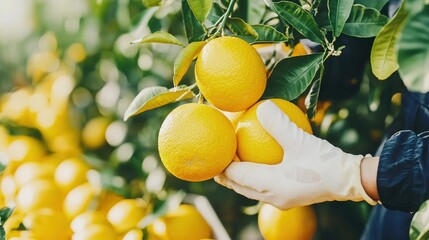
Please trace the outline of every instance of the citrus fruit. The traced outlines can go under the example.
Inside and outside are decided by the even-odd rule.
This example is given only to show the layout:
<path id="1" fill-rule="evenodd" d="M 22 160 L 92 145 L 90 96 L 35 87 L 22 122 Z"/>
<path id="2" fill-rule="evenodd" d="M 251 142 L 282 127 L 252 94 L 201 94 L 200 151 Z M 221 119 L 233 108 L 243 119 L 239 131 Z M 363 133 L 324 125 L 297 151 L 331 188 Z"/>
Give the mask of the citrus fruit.
<path id="1" fill-rule="evenodd" d="M 87 122 L 85 126 L 82 131 L 82 139 L 84 146 L 91 149 L 95 149 L 101 147 L 104 143 L 105 145 L 106 141 L 105 134 L 110 122 L 107 118 L 103 117 L 96 117 L 98 118 L 94 118 Z"/>
<path id="2" fill-rule="evenodd" d="M 37 240 L 32 232 L 33 231 L 27 230 L 13 230 L 9 232 L 6 232 L 6 239 L 11 240 Z"/>
<path id="3" fill-rule="evenodd" d="M 222 172 L 233 159 L 236 151 L 236 136 L 232 124 L 223 114 L 213 107 L 202 104 L 191 103 L 180 106 L 173 110 L 166 118 L 162 124 L 159 134 L 158 143 L 159 153 L 162 161 L 168 171 L 178 178 L 185 180 L 194 182 L 207 180 L 212 178 Z"/>
<path id="4" fill-rule="evenodd" d="M 40 141 L 35 138 L 27 136 L 17 136 L 13 138 L 9 144 L 8 149 L 8 154 L 11 161 L 15 161 L 21 163 L 31 161 L 37 161 L 41 159 L 46 153 L 46 149 Z"/>
<path id="5" fill-rule="evenodd" d="M 194 206 L 186 204 L 182 204 L 177 208 L 170 212 L 165 216 L 155 221 L 152 226 L 151 231 L 153 233 L 161 239 L 176 240 L 180 240 L 184 239 L 191 240 L 199 240 L 203 238 L 210 238 L 212 235 L 212 231 L 209 225 Z"/>
<path id="6" fill-rule="evenodd" d="M 65 240 L 70 239 L 71 235 L 71 230 L 68 222 L 66 218 L 63 213 L 46 208 L 44 208 L 28 213 L 24 219 L 23 222 L 26 228 L 30 229 L 34 235 L 35 239 L 54 240 Z"/>
<path id="7" fill-rule="evenodd" d="M 136 228 L 127 232 L 122 236 L 121 240 L 139 240 L 143 239 L 143 234 L 142 230 Z"/>
<path id="8" fill-rule="evenodd" d="M 117 234 L 116 233 L 113 228 L 109 225 L 103 224 L 92 224 L 88 226 L 87 226 L 84 231 L 73 234 L 72 239 L 73 240 L 96 240 L 100 239 L 105 240 L 117 240 L 118 238 Z"/>
<path id="9" fill-rule="evenodd" d="M 136 227 L 138 223 L 146 214 L 146 204 L 144 201 L 137 199 L 124 199 L 115 204 L 109 211 L 107 215 L 107 219 L 118 233 L 123 233 L 132 229 Z"/>
<path id="10" fill-rule="evenodd" d="M 247 110 L 243 116 L 241 116 L 236 130 L 238 147 L 237 145 L 237 155 L 241 161 L 248 161 L 267 164 L 276 164 L 282 161 L 284 153 L 282 147 L 277 143 L 275 139 L 270 136 L 260 124 L 257 118 L 256 113 L 257 108 L 264 100 L 257 103 Z M 297 106 L 292 103 L 282 99 L 271 99 L 290 119 L 293 122 L 300 128 L 309 133 L 312 133 L 311 126 L 306 116 Z"/>
<path id="11" fill-rule="evenodd" d="M 302 43 L 297 43 L 294 47 L 293 51 L 291 55 L 292 56 L 300 56 L 307 55 L 311 53 L 311 51 L 309 47 Z"/>
<path id="12" fill-rule="evenodd" d="M 51 208 L 55 210 L 60 210 L 63 198 L 62 194 L 56 185 L 52 180 L 44 180 L 40 179 L 28 183 L 22 186 L 19 191 L 16 198 L 16 202 L 17 210 L 21 211 L 25 213 L 38 209 L 43 208 Z"/>
<path id="13" fill-rule="evenodd" d="M 18 189 L 14 176 L 10 174 L 9 174 L 2 176 L 0 186 L 0 191 L 4 199 L 6 204 L 9 202 L 14 200 L 16 194 Z"/>
<path id="14" fill-rule="evenodd" d="M 97 224 L 110 225 L 110 224 L 107 220 L 106 216 L 102 213 L 98 211 L 91 210 L 82 213 L 76 216 L 72 221 L 70 225 L 70 226 L 74 233 L 81 232 L 85 231 L 86 227 L 92 225 Z"/>
<path id="15" fill-rule="evenodd" d="M 99 211 L 105 215 L 107 215 L 108 212 L 112 207 L 114 205 L 125 198 L 119 195 L 109 191 L 103 191 L 100 195 L 100 200 L 97 209 Z"/>
<path id="16" fill-rule="evenodd" d="M 66 196 L 63 204 L 63 208 L 64 212 L 69 219 L 73 219 L 78 215 L 88 210 L 93 207 L 94 209 L 97 202 L 96 195 L 96 190 L 91 184 L 87 182 L 80 185 L 71 190 Z"/>
<path id="17" fill-rule="evenodd" d="M 255 49 L 249 44 L 240 38 L 226 36 L 217 38 L 210 41 L 204 46 L 199 55 L 195 67 L 195 74 L 198 87 L 208 102 L 221 110 L 233 112 L 245 110 L 256 102 L 262 95 L 265 89 L 267 76 L 264 63 Z"/>
<path id="18" fill-rule="evenodd" d="M 309 206 L 293 208 L 285 211 L 282 211 L 268 204 L 263 204 L 258 215 L 258 225 L 261 233 L 265 240 L 309 240 L 313 239 L 316 231 L 317 223 L 316 215 L 313 209 Z"/>
<path id="19" fill-rule="evenodd" d="M 64 160 L 58 165 L 55 171 L 55 181 L 58 185 L 64 192 L 68 192 L 75 187 L 87 181 L 86 173 L 91 168 L 87 165 L 82 158 L 73 157 Z"/>
<path id="20" fill-rule="evenodd" d="M 17 168 L 14 174 L 15 181 L 18 187 L 25 185 L 27 183 L 37 179 L 51 179 L 53 176 L 55 168 L 50 164 L 48 164 L 44 162 L 25 162 Z"/>

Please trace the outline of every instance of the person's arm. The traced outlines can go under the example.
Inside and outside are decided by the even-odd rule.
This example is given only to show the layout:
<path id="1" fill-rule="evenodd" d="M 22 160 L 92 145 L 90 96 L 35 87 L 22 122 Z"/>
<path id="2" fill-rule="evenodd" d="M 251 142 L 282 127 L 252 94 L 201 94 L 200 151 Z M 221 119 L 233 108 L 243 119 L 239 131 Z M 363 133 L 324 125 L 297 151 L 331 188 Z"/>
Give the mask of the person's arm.
<path id="1" fill-rule="evenodd" d="M 425 200 L 429 199 L 429 131 L 417 134 L 412 131 L 407 130 L 398 132 L 385 142 L 381 153 L 379 165 L 377 172 L 377 187 L 381 202 L 386 208 L 394 210 L 410 211 L 416 211 Z"/>
<path id="2" fill-rule="evenodd" d="M 379 199 L 377 184 L 377 173 L 379 162 L 379 157 L 366 157 L 362 160 L 361 164 L 361 168 L 360 172 L 361 176 L 361 182 L 363 187 L 365 191 L 372 200 L 378 201 Z"/>

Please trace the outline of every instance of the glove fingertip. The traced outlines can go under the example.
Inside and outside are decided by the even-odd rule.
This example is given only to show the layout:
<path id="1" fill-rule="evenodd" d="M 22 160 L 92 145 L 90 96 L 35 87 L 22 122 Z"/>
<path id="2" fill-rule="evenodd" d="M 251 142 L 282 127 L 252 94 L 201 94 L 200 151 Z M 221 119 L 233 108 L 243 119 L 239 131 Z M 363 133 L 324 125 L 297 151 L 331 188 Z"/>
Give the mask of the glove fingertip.
<path id="1" fill-rule="evenodd" d="M 288 143 L 295 141 L 294 137 L 298 131 L 296 126 L 289 118 L 273 101 L 267 100 L 260 104 L 256 112 L 257 117 L 262 127 L 283 147 L 286 147 Z M 288 133 L 287 135 L 284 133 Z"/>

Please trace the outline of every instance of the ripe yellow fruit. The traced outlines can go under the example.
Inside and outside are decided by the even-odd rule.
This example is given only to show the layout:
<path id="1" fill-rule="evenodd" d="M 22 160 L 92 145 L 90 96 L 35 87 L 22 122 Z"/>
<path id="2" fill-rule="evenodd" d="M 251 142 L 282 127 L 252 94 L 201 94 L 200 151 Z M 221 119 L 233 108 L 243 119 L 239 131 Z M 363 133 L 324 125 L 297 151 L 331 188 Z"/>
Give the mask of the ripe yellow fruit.
<path id="1" fill-rule="evenodd" d="M 129 231 L 122 236 L 121 240 L 139 240 L 143 239 L 143 234 L 142 230 L 138 229 L 133 229 Z"/>
<path id="2" fill-rule="evenodd" d="M 37 180 L 28 183 L 21 187 L 17 195 L 16 200 L 16 204 L 17 210 L 25 213 L 42 208 L 50 208 L 56 210 L 61 210 L 61 204 L 63 200 L 63 196 L 61 192 L 56 185 L 52 180 Z"/>
<path id="3" fill-rule="evenodd" d="M 237 147 L 237 155 L 241 161 L 248 161 L 267 164 L 276 164 L 281 162 L 283 158 L 284 152 L 281 146 L 277 143 L 275 139 L 270 136 L 260 124 L 257 118 L 256 113 L 257 107 L 266 100 L 263 100 L 254 105 L 246 111 L 244 115 L 240 119 L 236 130 L 238 146 Z M 294 104 L 282 99 L 271 99 L 275 104 L 279 106 L 284 113 L 300 128 L 309 133 L 312 134 L 311 126 L 305 114 Z"/>
<path id="4" fill-rule="evenodd" d="M 63 213 L 46 208 L 44 208 L 28 213 L 23 222 L 26 228 L 30 229 L 34 235 L 35 239 L 54 240 L 65 240 L 70 239 L 71 235 L 71 230 L 68 222 L 66 218 Z"/>
<path id="5" fill-rule="evenodd" d="M 0 190 L 1 194 L 3 197 L 6 204 L 9 205 L 8 203 L 16 201 L 14 200 L 18 189 L 14 176 L 10 174 L 5 174 L 7 175 L 2 176 L 0 184 Z"/>
<path id="6" fill-rule="evenodd" d="M 58 165 L 55 171 L 55 181 L 58 185 L 64 192 L 68 192 L 72 189 L 81 184 L 87 181 L 86 173 L 91 168 L 87 165 L 82 158 L 73 157 L 64 160 Z"/>
<path id="7" fill-rule="evenodd" d="M 28 88 L 21 88 L 18 90 L 8 94 L 4 94 L 0 100 L 0 111 L 5 118 L 12 120 L 12 121 L 21 125 L 30 126 L 32 125 L 32 120 L 30 116 L 28 107 L 30 99 L 32 93 L 32 89 Z"/>
<path id="8" fill-rule="evenodd" d="M 18 229 L 20 224 L 22 223 L 25 216 L 25 215 L 26 214 L 15 211 L 13 211 L 11 216 L 5 221 L 3 226 L 5 231 L 8 235 L 10 234 L 14 236 L 21 236 L 19 235 L 15 234 L 11 234 L 14 232 L 14 229 Z M 8 239 L 10 238 L 5 238 Z"/>
<path id="9" fill-rule="evenodd" d="M 87 226 L 84 231 L 73 234 L 72 239 L 73 240 L 99 240 L 97 239 L 104 240 L 117 240 L 118 238 L 117 234 L 114 230 L 110 225 L 98 224 L 93 224 L 88 226 Z"/>
<path id="10" fill-rule="evenodd" d="M 33 231 L 27 230 L 11 230 L 13 231 L 6 232 L 6 239 L 11 240 L 37 240 L 32 232 Z"/>
<path id="11" fill-rule="evenodd" d="M 52 179 L 54 172 L 55 169 L 53 165 L 43 162 L 26 162 L 19 166 L 16 170 L 14 174 L 15 182 L 18 188 L 34 180 L 39 179 Z"/>
<path id="12" fill-rule="evenodd" d="M 82 131 L 82 139 L 84 146 L 91 149 L 95 149 L 100 147 L 104 144 L 106 143 L 105 133 L 111 121 L 104 117 L 96 117 L 98 118 L 94 118 L 87 122 L 85 126 Z"/>
<path id="13" fill-rule="evenodd" d="M 8 149 L 8 154 L 11 161 L 15 161 L 21 163 L 31 161 L 39 161 L 42 157 L 46 155 L 46 150 L 42 143 L 38 140 L 32 137 L 26 136 L 18 136 L 13 138 L 9 144 Z"/>
<path id="14" fill-rule="evenodd" d="M 209 225 L 194 206 L 185 204 L 181 204 L 178 208 L 170 212 L 165 216 L 155 221 L 151 227 L 150 231 L 159 238 L 163 240 L 180 240 L 184 239 L 191 240 L 199 240 L 205 238 L 212 238 L 212 231 Z"/>
<path id="15" fill-rule="evenodd" d="M 123 197 L 115 193 L 108 191 L 103 191 L 99 197 L 100 200 L 97 209 L 99 211 L 105 215 L 107 215 L 108 212 L 115 204 L 124 199 Z"/>
<path id="16" fill-rule="evenodd" d="M 158 145 L 160 157 L 167 170 L 175 176 L 183 180 L 195 182 L 211 179 L 223 171 L 235 156 L 236 148 L 236 136 L 231 122 L 220 112 L 213 107 L 201 104 L 192 103 L 182 105 L 173 110 L 166 118 L 163 123 L 159 132 Z"/>
<path id="17" fill-rule="evenodd" d="M 317 222 L 316 215 L 313 209 L 309 206 L 293 208 L 286 211 L 282 211 L 268 204 L 264 204 L 261 208 L 258 215 L 258 225 L 261 233 L 265 240 L 312 240 L 315 234 L 317 226 Z"/>
<path id="18" fill-rule="evenodd" d="M 233 112 L 245 110 L 259 100 L 265 90 L 267 77 L 264 63 L 255 49 L 250 44 L 239 38 L 226 36 L 217 38 L 210 41 L 204 46 L 200 53 L 196 62 L 195 69 L 196 82 L 200 90 L 208 102 L 221 110 Z"/>
<path id="19" fill-rule="evenodd" d="M 90 210 L 92 211 L 87 211 L 80 214 L 73 219 L 70 225 L 70 226 L 74 233 L 80 232 L 84 232 L 87 227 L 91 225 L 98 224 L 106 225 L 110 225 L 110 224 L 107 220 L 106 216 L 102 213 L 98 211 Z"/>
<path id="20" fill-rule="evenodd" d="M 294 49 L 291 55 L 292 56 L 300 56 L 307 55 L 311 53 L 311 50 L 306 45 L 301 43 L 297 43 L 294 47 Z"/>
<path id="21" fill-rule="evenodd" d="M 67 194 L 64 200 L 63 207 L 64 212 L 69 219 L 73 219 L 78 215 L 88 210 L 92 207 L 95 208 L 97 202 L 96 195 L 96 189 L 88 183 L 83 183 L 72 190 Z"/>
<path id="22" fill-rule="evenodd" d="M 124 199 L 115 204 L 109 211 L 107 215 L 107 219 L 118 233 L 123 233 L 128 231 L 136 227 L 138 223 L 146 214 L 146 204 L 144 201 L 137 199 Z"/>
<path id="23" fill-rule="evenodd" d="M 242 116 L 244 115 L 245 111 L 242 111 L 238 112 L 223 112 L 225 116 L 229 119 L 234 128 L 235 129 L 236 129 L 238 124 L 241 117 Z"/>

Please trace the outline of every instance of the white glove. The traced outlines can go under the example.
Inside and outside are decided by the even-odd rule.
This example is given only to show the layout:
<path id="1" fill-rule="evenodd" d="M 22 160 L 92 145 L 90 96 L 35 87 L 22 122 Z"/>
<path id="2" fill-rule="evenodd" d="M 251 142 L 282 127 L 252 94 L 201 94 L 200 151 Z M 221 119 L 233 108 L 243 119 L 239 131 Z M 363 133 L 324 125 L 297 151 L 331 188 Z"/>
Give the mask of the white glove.
<path id="1" fill-rule="evenodd" d="M 366 193 L 361 183 L 360 166 L 361 161 L 364 157 L 360 155 L 354 155 L 346 153 L 326 141 L 309 134 L 300 129 L 271 101 L 266 101 L 257 108 L 257 117 L 263 127 L 284 149 L 284 157 L 281 163 L 274 165 L 259 164 L 250 162 L 233 162 L 219 175 L 214 178 L 219 183 L 249 198 L 265 202 L 284 210 L 295 207 L 327 201 L 344 201 L 348 200 L 357 201 L 364 200 L 373 205 L 376 203 Z"/>

